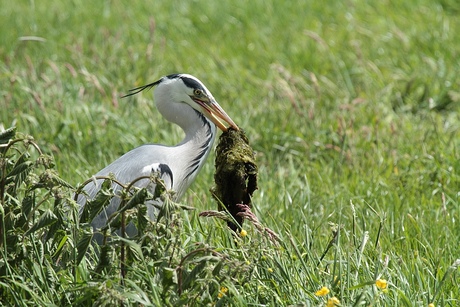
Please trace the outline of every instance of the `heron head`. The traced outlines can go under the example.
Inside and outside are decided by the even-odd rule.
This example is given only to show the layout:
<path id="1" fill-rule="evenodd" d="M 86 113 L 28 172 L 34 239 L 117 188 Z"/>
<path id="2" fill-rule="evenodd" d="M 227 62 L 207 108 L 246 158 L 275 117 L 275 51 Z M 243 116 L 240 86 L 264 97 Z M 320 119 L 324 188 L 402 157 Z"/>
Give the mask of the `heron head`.
<path id="1" fill-rule="evenodd" d="M 201 81 L 192 75 L 184 74 L 173 74 L 162 78 L 158 87 L 168 84 L 170 88 L 169 92 L 173 101 L 184 102 L 190 105 L 194 109 L 200 112 L 210 120 L 223 131 L 227 131 L 227 124 L 234 129 L 239 130 L 238 126 L 233 121 L 222 108 L 215 99 L 211 93 Z"/>
<path id="2" fill-rule="evenodd" d="M 184 74 L 172 74 L 162 78 L 159 80 L 149 84 L 130 90 L 130 93 L 122 97 L 134 95 L 146 89 L 149 89 L 156 86 L 155 93 L 157 105 L 162 102 L 169 101 L 175 103 L 185 103 L 204 115 L 223 131 L 229 130 L 225 124 L 226 123 L 235 130 L 239 130 L 238 127 L 217 102 L 211 93 L 201 81 L 192 75 Z"/>

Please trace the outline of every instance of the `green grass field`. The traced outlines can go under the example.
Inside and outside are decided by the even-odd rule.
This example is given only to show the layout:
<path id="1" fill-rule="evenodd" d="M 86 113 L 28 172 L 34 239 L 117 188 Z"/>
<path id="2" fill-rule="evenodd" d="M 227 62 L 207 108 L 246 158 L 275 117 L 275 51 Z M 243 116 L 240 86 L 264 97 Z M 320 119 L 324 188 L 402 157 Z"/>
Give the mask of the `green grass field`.
<path id="1" fill-rule="evenodd" d="M 31 306 L 75 305 L 302 306 L 334 306 L 333 296 L 344 306 L 460 306 L 460 5 L 457 0 L 311 1 L 119 1 L 107 1 L 0 1 L 0 127 L 16 126 L 18 132 L 32 136 L 40 150 L 54 158 L 55 174 L 75 187 L 122 154 L 144 143 L 176 144 L 183 137 L 180 130 L 163 120 L 154 106 L 151 92 L 124 99 L 119 98 L 130 89 L 156 80 L 166 74 L 181 72 L 193 74 L 203 81 L 230 116 L 246 132 L 257 155 L 260 185 L 253 198 L 254 211 L 263 226 L 271 229 L 280 237 L 278 242 L 246 222 L 247 237 L 233 237 L 222 220 L 199 217 L 201 211 L 218 209 L 208 190 L 213 186 L 213 153 L 181 203 L 196 208 L 192 211 L 178 210 L 164 222 L 170 229 L 152 225 L 152 240 L 127 242 L 134 255 L 124 279 L 120 277 L 117 253 L 102 270 L 98 265 L 98 256 L 91 249 L 77 256 L 89 227 L 57 217 L 62 226 L 58 242 L 39 240 L 54 226 L 42 217 L 71 197 L 73 190 L 58 181 L 32 189 L 34 180 L 44 172 L 30 141 L 16 143 L 17 150 L 0 151 L 1 165 L 0 182 L 5 186 L 7 176 L 14 176 L 14 196 L 2 193 L 0 304 Z M 9 163 L 29 161 L 37 166 L 21 175 L 6 172 Z M 31 198 L 38 209 L 24 209 Z M 8 228 L 11 221 L 21 222 L 22 227 Z M 329 294 L 315 293 L 326 286 Z"/>

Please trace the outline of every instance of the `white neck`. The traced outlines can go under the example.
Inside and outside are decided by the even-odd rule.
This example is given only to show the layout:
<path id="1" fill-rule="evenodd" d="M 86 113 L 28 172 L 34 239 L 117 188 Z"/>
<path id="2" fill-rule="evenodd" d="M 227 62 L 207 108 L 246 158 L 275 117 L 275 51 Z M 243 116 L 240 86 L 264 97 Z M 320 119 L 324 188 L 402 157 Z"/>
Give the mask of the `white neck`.
<path id="1" fill-rule="evenodd" d="M 216 136 L 216 126 L 203 115 L 185 103 L 178 103 L 170 102 L 167 107 L 162 107 L 162 104 L 156 106 L 165 119 L 180 126 L 185 133 L 185 137 L 178 145 L 174 146 L 181 155 L 174 158 L 177 165 L 181 170 L 180 174 L 182 178 L 175 178 L 174 182 L 180 185 L 173 187 L 178 194 L 178 200 L 193 181 L 204 163 L 210 152 Z"/>

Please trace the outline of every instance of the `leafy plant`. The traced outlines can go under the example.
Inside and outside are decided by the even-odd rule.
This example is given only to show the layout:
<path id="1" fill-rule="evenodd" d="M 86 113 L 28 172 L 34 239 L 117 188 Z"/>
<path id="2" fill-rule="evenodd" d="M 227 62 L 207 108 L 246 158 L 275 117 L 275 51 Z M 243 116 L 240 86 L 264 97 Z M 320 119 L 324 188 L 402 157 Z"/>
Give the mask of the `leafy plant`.
<path id="1" fill-rule="evenodd" d="M 131 185 L 123 187 L 122 195 L 123 199 L 119 209 L 104 230 L 105 236 L 102 246 L 95 245 L 93 241 L 94 232 L 89 223 L 103 208 L 114 195 L 111 186 L 117 180 L 107 177 L 101 189 L 94 199 L 88 202 L 81 214 L 74 200 L 81 189 L 75 189 L 55 173 L 51 157 L 44 155 L 32 137 L 14 133 L 16 129 L 8 129 L 0 135 L 1 145 L 1 244 L 0 281 L 1 301 L 6 304 L 19 305 L 71 304 L 82 305 L 92 304 L 105 305 L 139 303 L 145 305 L 169 305 L 201 303 L 215 301 L 222 285 L 227 281 L 247 279 L 251 275 L 249 266 L 241 262 L 240 249 L 219 250 L 208 243 L 191 242 L 189 237 L 183 235 L 183 219 L 179 212 L 192 208 L 171 202 L 168 190 L 157 189 L 155 195 L 150 194 L 145 188 L 132 190 Z M 134 238 L 121 237 L 110 231 L 131 222 L 135 223 L 140 233 Z M 161 196 L 164 204 L 158 208 L 157 220 L 153 223 L 147 218 L 146 202 Z M 226 234 L 232 246 L 242 241 L 232 235 Z M 163 183 L 152 176 L 159 187 Z"/>

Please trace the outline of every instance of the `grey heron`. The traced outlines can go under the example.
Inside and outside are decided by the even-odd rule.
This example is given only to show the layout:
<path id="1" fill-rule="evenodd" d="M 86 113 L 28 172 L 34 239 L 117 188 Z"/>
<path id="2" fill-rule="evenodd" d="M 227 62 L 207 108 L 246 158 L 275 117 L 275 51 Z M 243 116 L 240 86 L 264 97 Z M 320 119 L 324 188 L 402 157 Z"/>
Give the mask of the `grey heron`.
<path id="1" fill-rule="evenodd" d="M 125 96 L 130 96 L 155 86 L 153 95 L 157 109 L 165 119 L 180 126 L 185 133 L 185 138 L 178 144 L 174 146 L 169 146 L 157 144 L 146 144 L 131 150 L 98 172 L 95 176 L 106 176 L 112 173 L 119 182 L 128 183 L 142 176 L 149 175 L 154 171 L 159 173 L 167 188 L 175 191 L 175 201 L 179 200 L 196 177 L 209 154 L 216 136 L 216 126 L 227 132 L 226 122 L 231 128 L 238 130 L 238 127 L 220 106 L 211 93 L 202 82 L 192 75 L 184 74 L 171 74 L 149 84 L 133 89 Z M 91 223 L 95 229 L 105 226 L 109 217 L 117 210 L 120 203 L 120 198 L 114 197 L 109 204 Z M 86 185 L 84 190 L 91 200 L 101 188 L 102 180 L 98 180 Z M 86 202 L 86 198 L 79 194 L 78 201 L 81 214 Z M 155 216 L 155 207 L 147 204 L 148 215 L 153 220 Z M 130 237 L 137 232 L 133 225 L 129 225 L 126 231 Z M 135 186 L 144 187 L 151 183 L 146 179 L 137 182 Z M 117 185 L 113 185 L 114 191 L 121 188 Z"/>

